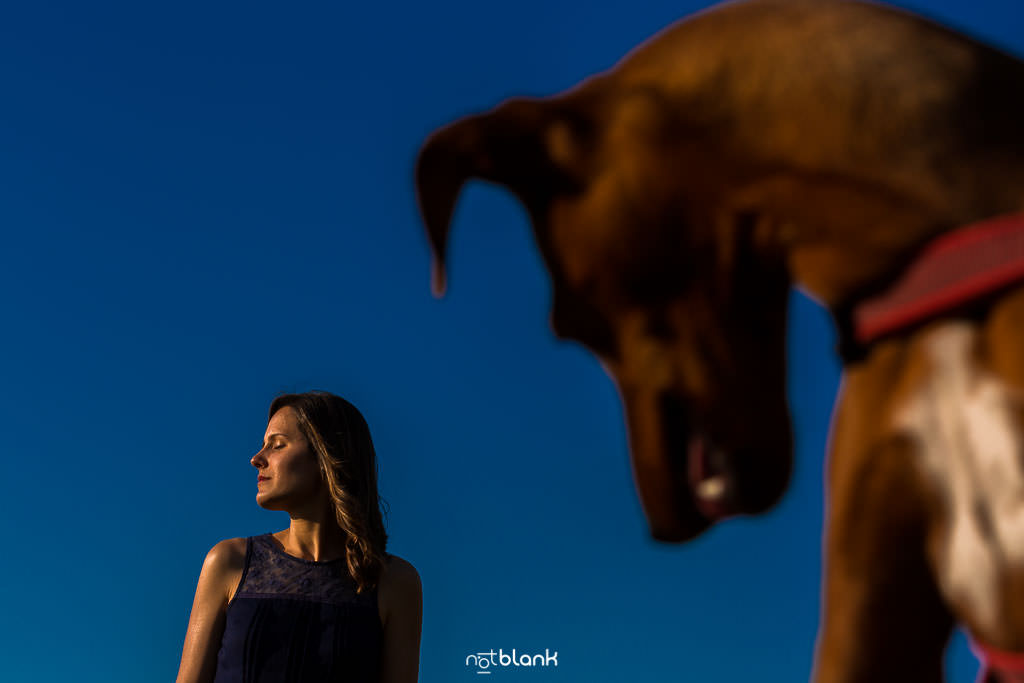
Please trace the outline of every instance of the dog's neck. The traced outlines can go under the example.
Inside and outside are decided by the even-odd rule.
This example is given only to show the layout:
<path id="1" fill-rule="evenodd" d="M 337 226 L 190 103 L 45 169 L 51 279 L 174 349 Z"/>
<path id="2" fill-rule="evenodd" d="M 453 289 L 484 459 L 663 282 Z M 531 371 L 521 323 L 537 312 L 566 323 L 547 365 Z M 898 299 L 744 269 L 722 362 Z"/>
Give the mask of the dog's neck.
<path id="1" fill-rule="evenodd" d="M 810 216 L 806 206 L 784 213 L 777 230 L 778 242 L 784 251 L 792 281 L 832 311 L 841 310 L 859 300 L 882 289 L 891 282 L 925 244 L 942 234 L 982 219 L 1023 210 L 1024 204 L 995 206 L 986 210 L 945 211 L 946 207 L 922 207 L 887 197 L 851 197 L 845 202 L 831 202 L 829 197 L 817 197 L 817 201 L 835 207 L 835 213 L 822 212 L 823 219 Z"/>
<path id="2" fill-rule="evenodd" d="M 773 181 L 770 194 L 766 192 L 760 196 L 771 200 L 760 203 L 768 220 L 756 240 L 782 250 L 793 284 L 831 311 L 838 327 L 840 354 L 846 363 L 858 360 L 868 348 L 855 339 L 852 314 L 858 304 L 886 290 L 915 258 L 925 245 L 945 233 L 993 216 L 1024 211 L 1024 201 L 1011 202 L 1006 197 L 984 202 L 955 202 L 955 197 L 945 197 L 930 203 L 907 195 L 877 192 L 877 188 L 858 188 L 847 183 L 809 182 L 803 177 L 798 181 Z M 759 189 L 763 192 L 769 184 L 763 183 Z M 780 200 L 799 198 L 792 203 Z M 1023 176 L 1017 187 L 1024 187 Z"/>

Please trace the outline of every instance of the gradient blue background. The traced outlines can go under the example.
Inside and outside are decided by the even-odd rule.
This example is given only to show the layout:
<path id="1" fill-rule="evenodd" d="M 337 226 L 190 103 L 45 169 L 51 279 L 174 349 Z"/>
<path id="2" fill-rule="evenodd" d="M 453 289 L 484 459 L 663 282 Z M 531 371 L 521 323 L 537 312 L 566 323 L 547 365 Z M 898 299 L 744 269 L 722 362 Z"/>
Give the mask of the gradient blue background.
<path id="1" fill-rule="evenodd" d="M 822 456 L 838 374 L 831 323 L 823 311 L 797 293 L 792 297 L 791 402 L 798 435 L 796 474 L 789 495 L 769 516 L 725 524 L 689 546 L 661 545 L 650 540 L 630 475 L 620 404 L 609 378 L 583 348 L 555 340 L 548 326 L 549 287 L 520 206 L 505 192 L 476 183 L 466 190 L 454 223 L 449 296 L 438 302 L 429 293 L 429 257 L 414 206 L 411 168 L 418 145 L 436 126 L 515 94 L 550 95 L 612 65 L 637 43 L 704 2 L 592 3 L 529 0 L 505 5 L 456 1 L 379 5 L 249 3 L 8 3 L 0 14 L 0 254 L 4 516 L 0 679 L 7 681 L 154 681 L 174 679 L 201 560 L 218 539 L 284 529 L 288 517 L 255 506 L 255 473 L 248 461 L 261 442 L 267 404 L 277 392 L 323 387 L 360 405 L 373 430 L 382 468 L 381 491 L 391 505 L 389 549 L 417 565 L 425 590 L 422 681 L 475 681 L 464 657 L 480 650 L 559 651 L 558 669 L 498 670 L 492 681 L 801 681 L 809 675 L 819 610 Z M 1022 16 L 1013 1 L 931 3 L 927 13 L 1023 54 Z M 977 665 L 958 635 L 948 657 L 951 681 L 971 681 Z"/>

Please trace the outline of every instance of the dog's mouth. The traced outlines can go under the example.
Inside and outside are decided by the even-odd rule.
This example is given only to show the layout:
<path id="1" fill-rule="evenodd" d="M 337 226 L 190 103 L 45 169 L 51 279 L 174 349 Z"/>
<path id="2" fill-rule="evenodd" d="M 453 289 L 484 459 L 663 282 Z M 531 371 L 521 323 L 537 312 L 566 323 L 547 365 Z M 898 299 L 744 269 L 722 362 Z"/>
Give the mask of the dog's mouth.
<path id="1" fill-rule="evenodd" d="M 695 506 L 702 516 L 713 522 L 729 517 L 738 513 L 736 476 L 729 456 L 704 435 L 696 434 L 689 439 L 687 455 L 687 475 Z"/>
<path id="2" fill-rule="evenodd" d="M 782 411 L 766 420 L 765 410 L 756 418 L 736 419 L 760 437 L 756 445 L 741 441 L 742 434 L 730 434 L 722 427 L 714 431 L 702 425 L 711 422 L 710 418 L 696 419 L 686 402 L 675 394 L 662 394 L 652 397 L 641 392 L 627 392 L 625 396 L 630 435 L 630 452 L 637 487 L 652 537 L 667 542 L 682 542 L 696 537 L 718 521 L 735 516 L 760 514 L 772 506 L 784 493 L 791 469 L 791 438 L 787 416 Z"/>

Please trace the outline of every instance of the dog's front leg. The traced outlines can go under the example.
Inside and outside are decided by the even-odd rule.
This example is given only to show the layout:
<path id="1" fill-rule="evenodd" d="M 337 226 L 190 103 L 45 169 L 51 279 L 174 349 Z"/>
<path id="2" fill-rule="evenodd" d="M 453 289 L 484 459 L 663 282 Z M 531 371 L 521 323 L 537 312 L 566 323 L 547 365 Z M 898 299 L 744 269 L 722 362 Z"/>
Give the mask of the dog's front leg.
<path id="1" fill-rule="evenodd" d="M 872 379 L 847 375 L 845 399 L 835 422 L 829 474 L 830 495 L 828 528 L 826 532 L 824 606 L 813 679 L 818 683 L 942 682 L 943 652 L 954 622 L 937 589 L 928 559 L 929 530 L 932 526 L 934 504 L 913 461 L 913 445 L 906 437 L 878 435 L 886 410 L 884 395 L 871 390 Z M 884 372 L 874 387 L 885 391 L 893 376 Z"/>

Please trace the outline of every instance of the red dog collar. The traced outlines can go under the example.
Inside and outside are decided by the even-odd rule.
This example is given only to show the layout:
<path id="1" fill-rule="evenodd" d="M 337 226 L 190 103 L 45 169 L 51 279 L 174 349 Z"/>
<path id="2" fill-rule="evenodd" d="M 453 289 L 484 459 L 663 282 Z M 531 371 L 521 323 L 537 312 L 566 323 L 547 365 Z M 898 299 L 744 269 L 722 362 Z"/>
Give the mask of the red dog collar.
<path id="1" fill-rule="evenodd" d="M 972 637 L 968 639 L 972 650 L 981 662 L 982 668 L 976 683 L 1024 683 L 1024 653 L 1002 651 L 983 644 Z"/>
<path id="2" fill-rule="evenodd" d="M 867 343 L 990 293 L 1024 278 L 1024 214 L 1011 214 L 971 224 L 944 234 L 929 243 L 895 283 L 885 293 L 860 303 L 853 311 L 853 324 L 857 341 Z"/>

